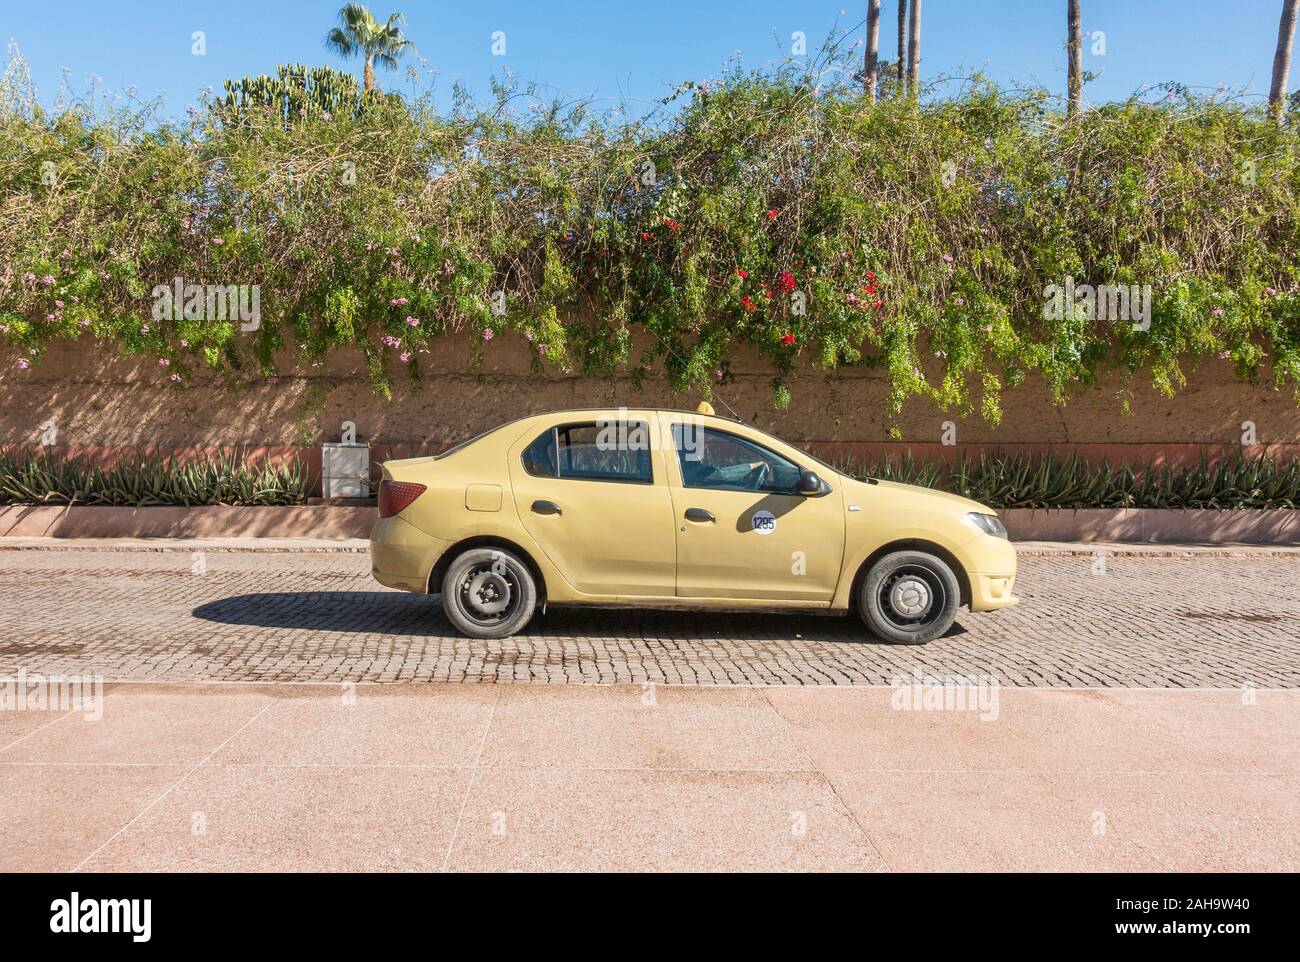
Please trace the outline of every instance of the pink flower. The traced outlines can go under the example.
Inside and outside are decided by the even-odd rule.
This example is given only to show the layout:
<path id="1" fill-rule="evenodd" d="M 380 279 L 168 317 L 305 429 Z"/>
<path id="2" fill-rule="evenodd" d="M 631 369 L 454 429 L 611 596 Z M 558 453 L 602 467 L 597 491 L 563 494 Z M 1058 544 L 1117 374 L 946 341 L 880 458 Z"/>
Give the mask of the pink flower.
<path id="1" fill-rule="evenodd" d="M 52 276 L 47 274 L 41 278 L 41 283 L 46 286 L 50 286 L 54 284 L 55 280 Z"/>
<path id="2" fill-rule="evenodd" d="M 179 343 L 182 348 L 187 348 L 189 345 L 187 339 L 181 339 Z"/>
<path id="3" fill-rule="evenodd" d="M 30 283 L 36 280 L 34 273 L 27 272 L 22 275 L 22 279 L 26 282 Z"/>
<path id="4" fill-rule="evenodd" d="M 966 303 L 962 297 L 957 297 L 953 299 L 956 306 L 962 306 Z"/>
<path id="5" fill-rule="evenodd" d="M 490 341 L 495 336 L 493 329 L 489 328 L 483 329 L 483 339 L 486 341 Z"/>
<path id="6" fill-rule="evenodd" d="M 159 358 L 159 362 L 160 366 L 169 366 L 170 362 L 168 358 Z"/>
<path id="7" fill-rule="evenodd" d="M 383 344 L 395 348 L 401 345 L 400 339 L 392 335 L 384 335 L 381 340 Z"/>
<path id="8" fill-rule="evenodd" d="M 213 237 L 210 242 L 215 246 L 221 246 L 224 244 L 224 240 L 220 237 Z"/>
<path id="9" fill-rule="evenodd" d="M 29 368 L 29 362 L 24 358 L 19 358 L 16 362 L 18 369 L 25 370 Z"/>
<path id="10" fill-rule="evenodd" d="M 399 297 L 394 299 L 390 300 L 390 306 L 404 306 L 408 304 L 408 299 Z"/>
<path id="11" fill-rule="evenodd" d="M 169 379 L 174 382 L 178 382 L 181 380 L 181 376 L 177 373 L 174 372 L 169 375 Z"/>
<path id="12" fill-rule="evenodd" d="M 1222 359 L 1230 359 L 1231 355 L 1230 351 L 1225 350 L 1225 351 L 1220 352 L 1219 357 Z"/>
<path id="13" fill-rule="evenodd" d="M 1219 317 L 1223 316 L 1224 312 L 1222 308 L 1217 307 L 1212 309 L 1211 314 L 1215 317 Z"/>
<path id="14" fill-rule="evenodd" d="M 150 330 L 149 324 L 145 323 L 141 327 L 141 333 L 148 333 Z"/>
<path id="15" fill-rule="evenodd" d="M 405 351 L 400 354 L 400 360 L 405 363 L 411 359 L 412 355 L 409 351 Z"/>
<path id="16" fill-rule="evenodd" d="M 408 316 L 405 320 L 406 325 L 411 327 L 415 327 L 419 326 L 420 322 L 418 318 L 412 316 Z"/>
<path id="17" fill-rule="evenodd" d="M 951 264 L 954 262 L 954 258 L 949 254 L 946 253 L 942 255 L 942 260 L 946 263 Z"/>
<path id="18" fill-rule="evenodd" d="M 540 356 L 545 356 L 547 352 L 547 344 L 538 344 L 538 352 Z"/>

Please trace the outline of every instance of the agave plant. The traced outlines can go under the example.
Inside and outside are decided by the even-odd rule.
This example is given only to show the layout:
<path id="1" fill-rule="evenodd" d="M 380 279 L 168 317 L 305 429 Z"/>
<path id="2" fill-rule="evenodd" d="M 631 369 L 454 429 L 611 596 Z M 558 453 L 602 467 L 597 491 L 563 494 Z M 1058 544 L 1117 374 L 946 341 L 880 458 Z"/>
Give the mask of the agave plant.
<path id="1" fill-rule="evenodd" d="M 896 462 L 887 458 L 871 464 L 845 463 L 839 467 L 848 474 L 927 486 L 968 497 L 995 508 L 1294 508 L 1300 506 L 1300 459 L 1277 460 L 1266 455 L 1215 460 L 1202 457 L 1197 464 L 1184 467 L 1159 466 L 1140 470 L 1126 464 L 1115 467 L 1105 461 L 1094 465 L 1073 454 L 1066 457 L 982 454 L 976 459 L 959 458 L 954 465 L 915 462 L 910 454 Z"/>
<path id="2" fill-rule="evenodd" d="M 192 459 L 162 458 L 141 452 L 110 467 L 40 453 L 0 454 L 0 504 L 112 505 L 116 506 L 285 505 L 305 503 L 310 489 L 306 470 L 296 459 L 287 463 L 250 463 L 242 452 L 226 452 Z"/>

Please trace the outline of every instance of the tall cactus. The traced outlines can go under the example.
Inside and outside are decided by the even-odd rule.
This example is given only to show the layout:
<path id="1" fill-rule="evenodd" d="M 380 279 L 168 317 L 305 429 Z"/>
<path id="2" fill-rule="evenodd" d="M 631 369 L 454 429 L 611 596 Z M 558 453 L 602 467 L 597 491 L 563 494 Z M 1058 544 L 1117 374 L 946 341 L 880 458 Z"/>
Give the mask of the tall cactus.
<path id="1" fill-rule="evenodd" d="M 309 67 L 303 64 L 288 64 L 277 67 L 277 77 L 264 75 L 224 81 L 226 109 L 236 113 L 252 110 L 269 110 L 282 118 L 286 126 L 304 119 L 343 115 L 356 116 L 369 106 L 383 99 L 384 94 L 378 91 L 361 92 L 354 76 L 325 66 Z"/>

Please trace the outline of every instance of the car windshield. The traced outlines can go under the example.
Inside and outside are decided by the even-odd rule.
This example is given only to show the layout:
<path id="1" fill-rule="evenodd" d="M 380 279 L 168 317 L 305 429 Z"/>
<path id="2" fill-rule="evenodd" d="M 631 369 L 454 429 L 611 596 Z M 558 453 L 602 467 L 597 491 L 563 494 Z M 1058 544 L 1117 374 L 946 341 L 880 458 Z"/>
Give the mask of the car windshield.
<path id="1" fill-rule="evenodd" d="M 788 442 L 780 442 L 796 449 L 800 457 L 809 460 L 834 475 L 846 474 L 844 472 L 825 462 L 799 447 Z M 746 425 L 766 437 L 776 441 L 780 441 L 780 439 L 751 425 Z"/>

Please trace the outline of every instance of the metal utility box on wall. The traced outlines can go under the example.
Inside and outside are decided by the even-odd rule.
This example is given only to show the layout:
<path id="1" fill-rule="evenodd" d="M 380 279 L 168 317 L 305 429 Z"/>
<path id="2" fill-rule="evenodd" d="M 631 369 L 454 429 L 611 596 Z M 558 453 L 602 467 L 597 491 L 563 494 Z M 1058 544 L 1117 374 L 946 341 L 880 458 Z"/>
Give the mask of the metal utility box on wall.
<path id="1" fill-rule="evenodd" d="M 370 494 L 370 445 L 366 443 L 327 442 L 322 445 L 322 493 L 325 498 L 368 498 Z"/>

